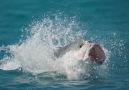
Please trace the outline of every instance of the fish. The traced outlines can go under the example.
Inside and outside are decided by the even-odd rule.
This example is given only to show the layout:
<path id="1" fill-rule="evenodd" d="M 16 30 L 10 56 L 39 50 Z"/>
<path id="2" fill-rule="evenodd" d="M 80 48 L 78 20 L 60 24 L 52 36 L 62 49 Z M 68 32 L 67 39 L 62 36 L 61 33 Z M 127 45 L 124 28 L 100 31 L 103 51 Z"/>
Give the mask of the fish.
<path id="1" fill-rule="evenodd" d="M 105 53 L 101 46 L 99 44 L 95 43 L 94 43 L 91 41 L 86 40 L 83 39 L 77 40 L 73 42 L 72 42 L 69 44 L 63 47 L 57 47 L 59 48 L 54 51 L 54 55 L 56 58 L 60 58 L 65 56 L 65 55 L 70 53 L 68 52 L 71 52 L 71 56 L 78 60 L 86 61 L 88 60 L 94 63 L 95 61 L 95 63 L 100 65 L 103 64 L 106 58 Z"/>

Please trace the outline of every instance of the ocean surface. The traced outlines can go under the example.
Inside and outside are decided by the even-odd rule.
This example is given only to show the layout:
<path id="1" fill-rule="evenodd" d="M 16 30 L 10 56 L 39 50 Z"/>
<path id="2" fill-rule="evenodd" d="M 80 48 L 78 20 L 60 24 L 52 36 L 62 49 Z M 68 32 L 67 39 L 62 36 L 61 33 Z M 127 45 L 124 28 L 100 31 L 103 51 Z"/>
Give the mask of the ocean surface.
<path id="1" fill-rule="evenodd" d="M 0 90 L 40 90 L 38 89 L 45 90 L 129 90 L 129 0 L 0 0 L 0 63 Z M 92 41 L 101 45 L 104 50 L 106 54 L 106 60 L 103 65 L 99 66 L 94 70 L 92 69 L 86 72 L 82 76 L 79 74 L 84 72 L 84 68 L 75 67 L 71 68 L 67 68 L 69 64 L 75 66 L 67 60 L 70 60 L 74 59 L 72 57 L 66 58 L 60 62 L 53 61 L 51 55 L 52 57 L 52 49 L 60 46 L 64 46 L 77 39 L 83 39 Z M 78 64 L 75 61 L 74 64 Z"/>

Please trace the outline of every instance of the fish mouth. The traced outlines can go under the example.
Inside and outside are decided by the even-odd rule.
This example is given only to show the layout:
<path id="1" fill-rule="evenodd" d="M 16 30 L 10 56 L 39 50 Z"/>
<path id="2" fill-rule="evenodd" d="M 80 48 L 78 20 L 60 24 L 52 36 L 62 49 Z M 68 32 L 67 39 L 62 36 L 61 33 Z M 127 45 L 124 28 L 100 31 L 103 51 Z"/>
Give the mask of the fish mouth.
<path id="1" fill-rule="evenodd" d="M 105 54 L 103 50 L 98 44 L 94 44 L 89 51 L 89 56 L 92 61 L 97 63 L 98 64 L 103 64 L 103 63 L 105 60 Z"/>

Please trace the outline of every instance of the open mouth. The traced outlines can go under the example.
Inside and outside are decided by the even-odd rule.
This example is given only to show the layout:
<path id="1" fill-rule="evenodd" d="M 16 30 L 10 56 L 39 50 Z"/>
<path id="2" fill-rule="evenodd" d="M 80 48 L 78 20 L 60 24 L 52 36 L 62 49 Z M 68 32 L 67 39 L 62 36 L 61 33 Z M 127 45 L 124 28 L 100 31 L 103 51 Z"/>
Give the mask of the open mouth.
<path id="1" fill-rule="evenodd" d="M 97 44 L 96 44 L 93 46 L 92 47 L 90 50 L 89 55 L 91 59 L 92 60 L 97 63 L 100 64 L 102 64 L 105 60 L 105 54 L 101 47 Z"/>

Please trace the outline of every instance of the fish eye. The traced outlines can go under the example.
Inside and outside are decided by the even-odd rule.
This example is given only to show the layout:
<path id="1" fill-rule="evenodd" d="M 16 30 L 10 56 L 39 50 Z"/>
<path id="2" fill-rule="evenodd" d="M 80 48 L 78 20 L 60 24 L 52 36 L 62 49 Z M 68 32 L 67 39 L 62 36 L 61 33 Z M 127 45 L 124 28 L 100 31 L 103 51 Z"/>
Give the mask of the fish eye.
<path id="1" fill-rule="evenodd" d="M 81 48 L 83 45 L 84 44 L 80 44 L 79 47 Z"/>
<path id="2" fill-rule="evenodd" d="M 92 43 L 92 41 L 87 41 L 90 43 Z"/>

